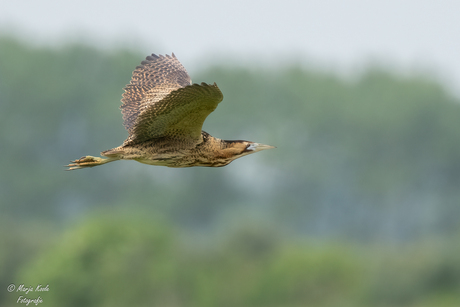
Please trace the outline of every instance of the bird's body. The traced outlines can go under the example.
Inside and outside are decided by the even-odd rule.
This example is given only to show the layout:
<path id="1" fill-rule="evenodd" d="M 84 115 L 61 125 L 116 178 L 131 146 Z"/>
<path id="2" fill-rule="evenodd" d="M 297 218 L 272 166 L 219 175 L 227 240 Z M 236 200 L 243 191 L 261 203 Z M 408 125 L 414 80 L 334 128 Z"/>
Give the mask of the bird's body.
<path id="1" fill-rule="evenodd" d="M 125 88 L 121 106 L 125 128 L 129 131 L 129 136 L 121 146 L 105 151 L 100 154 L 106 158 L 86 156 L 74 161 L 68 165 L 69 170 L 95 166 L 118 160 L 134 160 L 145 164 L 175 167 L 208 166 L 212 167 L 225 166 L 235 159 L 248 154 L 274 147 L 247 141 L 227 141 L 216 138 L 201 130 L 204 120 L 217 106 L 224 97 L 216 84 L 210 85 L 205 83 L 197 84 L 192 84 L 189 76 L 185 69 L 175 56 L 157 56 L 152 54 L 135 69 L 131 82 Z"/>

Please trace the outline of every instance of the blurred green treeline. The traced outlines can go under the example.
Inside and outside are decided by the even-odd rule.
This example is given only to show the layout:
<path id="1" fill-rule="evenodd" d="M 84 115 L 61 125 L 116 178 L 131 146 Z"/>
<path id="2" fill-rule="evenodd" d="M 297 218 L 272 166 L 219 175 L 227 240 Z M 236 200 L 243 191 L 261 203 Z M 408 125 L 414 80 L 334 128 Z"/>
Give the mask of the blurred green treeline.
<path id="1" fill-rule="evenodd" d="M 170 169 L 123 161 L 87 170 L 64 172 L 63 164 L 84 155 L 93 155 L 121 144 L 126 135 L 118 108 L 123 87 L 128 83 L 132 70 L 146 55 L 121 49 L 109 51 L 79 44 L 56 47 L 36 47 L 8 36 L 0 39 L 0 168 L 0 306 L 16 306 L 19 293 L 5 290 L 10 283 L 28 285 L 49 284 L 50 292 L 29 292 L 26 297 L 43 297 L 44 306 L 460 306 L 460 189 L 460 102 L 427 76 L 412 75 L 404 76 L 374 66 L 353 80 L 292 64 L 281 68 L 239 65 L 217 64 L 196 72 L 189 71 L 194 82 L 217 82 L 224 95 L 224 101 L 206 121 L 204 130 L 223 139 L 243 139 L 275 145 L 277 149 L 240 159 L 225 168 Z"/>

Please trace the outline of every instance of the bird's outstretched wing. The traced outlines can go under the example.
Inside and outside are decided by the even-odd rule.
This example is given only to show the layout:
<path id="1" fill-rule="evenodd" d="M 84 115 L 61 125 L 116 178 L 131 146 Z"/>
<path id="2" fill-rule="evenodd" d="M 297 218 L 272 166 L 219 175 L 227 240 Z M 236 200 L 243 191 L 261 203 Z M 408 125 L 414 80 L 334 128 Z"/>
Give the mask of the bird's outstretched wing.
<path id="1" fill-rule="evenodd" d="M 173 53 L 171 56 L 167 55 L 165 56 L 153 54 L 149 56 L 134 70 L 131 81 L 124 89 L 125 91 L 123 95 L 121 108 L 125 127 L 131 135 L 138 116 L 146 109 L 153 106 L 164 98 L 173 91 L 191 84 L 191 80 L 186 70 L 178 60 Z"/>
<path id="2" fill-rule="evenodd" d="M 186 142 L 191 142 L 198 143 L 201 139 L 201 132 L 202 126 L 206 118 L 217 106 L 219 102 L 223 100 L 223 95 L 216 84 L 210 85 L 203 83 L 201 85 L 197 84 L 189 85 L 171 92 L 166 96 L 160 100 L 153 103 L 147 102 L 157 98 L 156 93 L 148 93 L 143 99 L 147 106 L 140 113 L 131 129 L 132 131 L 128 140 L 136 143 L 155 138 L 164 137 Z"/>

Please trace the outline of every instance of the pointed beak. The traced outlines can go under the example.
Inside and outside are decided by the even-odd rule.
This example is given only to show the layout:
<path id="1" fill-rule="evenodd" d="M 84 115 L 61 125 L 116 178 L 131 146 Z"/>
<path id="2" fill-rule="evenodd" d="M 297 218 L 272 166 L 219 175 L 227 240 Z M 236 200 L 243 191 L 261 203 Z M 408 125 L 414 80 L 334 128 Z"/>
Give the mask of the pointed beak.
<path id="1" fill-rule="evenodd" d="M 255 143 L 251 144 L 253 148 L 253 152 L 256 152 L 268 149 L 276 148 L 275 146 L 267 145 L 258 143 Z"/>

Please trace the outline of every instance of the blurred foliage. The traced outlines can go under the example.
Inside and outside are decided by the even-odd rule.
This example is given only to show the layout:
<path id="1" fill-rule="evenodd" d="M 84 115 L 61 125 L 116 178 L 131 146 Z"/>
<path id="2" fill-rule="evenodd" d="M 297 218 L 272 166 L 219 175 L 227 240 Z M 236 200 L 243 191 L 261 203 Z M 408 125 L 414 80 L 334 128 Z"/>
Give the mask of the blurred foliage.
<path id="1" fill-rule="evenodd" d="M 235 232 L 231 231 L 211 244 L 199 248 L 190 244 L 191 235 L 174 231 L 165 220 L 134 214 L 117 214 L 108 210 L 93 215 L 72 227 L 58 238 L 52 246 L 18 270 L 18 274 L 11 280 L 18 285 L 27 281 L 26 285 L 49 285 L 49 292 L 31 292 L 27 295 L 32 299 L 39 295 L 48 306 L 281 306 L 431 306 L 435 307 L 456 306 L 460 303 L 460 262 L 458 245 L 454 253 L 444 248 L 433 248 L 429 242 L 396 249 L 390 246 L 356 247 L 336 242 L 319 242 L 304 240 L 296 240 L 280 235 L 272 236 L 274 230 L 255 224 Z M 6 293 L 2 306 L 14 306 L 18 293 Z"/>
<path id="2" fill-rule="evenodd" d="M 47 306 L 381 306 L 447 307 L 460 305 L 460 252 L 459 248 L 460 190 L 460 108 L 457 99 L 445 91 L 441 85 L 425 76 L 414 75 L 404 76 L 374 66 L 353 80 L 293 65 L 280 68 L 219 65 L 206 68 L 191 76 L 195 82 L 217 82 L 226 99 L 206 121 L 204 130 L 223 139 L 244 139 L 275 145 L 278 149 L 241 159 L 224 168 L 169 169 L 125 161 L 82 171 L 64 172 L 62 166 L 71 159 L 119 146 L 126 136 L 118 108 L 123 87 L 128 83 L 131 72 L 145 55 L 121 49 L 108 51 L 80 44 L 67 45 L 59 48 L 34 47 L 9 37 L 0 37 L 0 138 L 2 158 L 0 162 L 0 286 L 3 290 L 10 284 L 50 284 L 50 292 L 40 293 Z M 17 293 L 0 292 L 0 306 L 16 306 Z"/>

